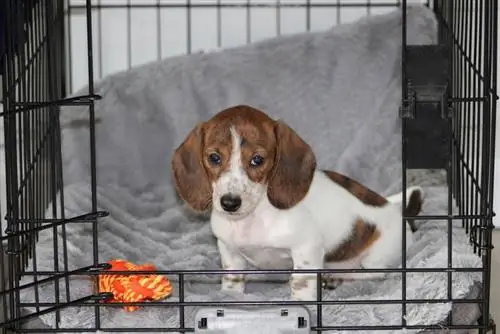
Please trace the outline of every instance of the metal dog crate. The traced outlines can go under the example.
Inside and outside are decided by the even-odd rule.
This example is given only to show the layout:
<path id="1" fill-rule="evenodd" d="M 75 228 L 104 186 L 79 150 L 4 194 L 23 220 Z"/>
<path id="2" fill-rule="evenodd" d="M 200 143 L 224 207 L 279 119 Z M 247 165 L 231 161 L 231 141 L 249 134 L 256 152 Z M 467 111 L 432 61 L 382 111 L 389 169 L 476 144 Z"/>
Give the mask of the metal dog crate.
<path id="1" fill-rule="evenodd" d="M 347 10 L 361 9 L 370 14 L 385 8 L 401 7 L 403 23 L 406 17 L 407 1 L 302 0 L 298 1 L 144 1 L 138 4 L 129 1 L 0 0 L 0 72 L 2 83 L 6 183 L 0 185 L 6 191 L 7 205 L 0 210 L 7 224 L 0 232 L 4 253 L 0 260 L 0 328 L 6 332 L 85 332 L 89 329 L 47 328 L 38 324 L 27 328 L 25 324 L 46 313 L 58 314 L 62 308 L 85 304 L 94 309 L 97 332 L 102 308 L 111 306 L 98 302 L 109 296 L 100 293 L 76 300 L 60 300 L 55 296 L 57 302 L 41 302 L 36 297 L 38 284 L 68 279 L 73 275 L 94 275 L 106 268 L 100 263 L 94 248 L 94 267 L 70 272 L 56 267 L 29 286 L 20 286 L 20 277 L 41 275 L 36 268 L 29 273 L 25 268 L 37 250 L 38 232 L 45 228 L 64 235 L 66 225 L 81 222 L 91 224 L 96 239 L 98 221 L 105 213 L 97 210 L 95 159 L 91 163 L 92 212 L 79 217 L 66 217 L 54 204 L 63 201 L 63 196 L 57 197 L 62 185 L 61 143 L 59 118 L 60 106 L 88 105 L 91 155 L 95 157 L 94 100 L 93 81 L 102 75 L 102 30 L 95 34 L 95 25 L 102 26 L 102 11 L 125 11 L 127 16 L 128 50 L 127 67 L 131 67 L 130 18 L 135 11 L 146 8 L 157 12 L 157 43 L 161 43 L 162 20 L 159 13 L 180 8 L 185 11 L 187 40 L 184 53 L 196 52 L 191 39 L 192 25 L 191 15 L 199 8 L 212 8 L 217 14 L 217 48 L 222 46 L 221 11 L 230 8 L 240 10 L 246 16 L 244 36 L 247 43 L 252 41 L 250 17 L 252 11 L 264 8 L 274 11 L 276 19 L 276 34 L 280 34 L 281 13 L 290 8 L 303 12 L 306 31 L 314 25 L 313 12 L 317 10 L 335 10 L 337 21 L 341 22 Z M 446 171 L 449 195 L 457 201 L 460 211 L 458 215 L 420 216 L 414 219 L 445 220 L 451 226 L 451 220 L 461 220 L 477 255 L 482 261 L 482 268 L 476 269 L 483 274 L 481 297 L 470 302 L 479 303 L 482 315 L 474 326 L 443 324 L 433 327 L 406 326 L 408 328 L 432 330 L 459 329 L 484 333 L 496 329 L 489 310 L 492 234 L 496 102 L 497 44 L 497 19 L 498 9 L 496 0 L 434 0 L 426 3 L 436 12 L 439 23 L 439 46 L 407 46 L 403 27 L 403 103 L 399 112 L 403 123 L 403 186 L 407 181 L 407 171 L 414 169 L 441 169 Z M 75 36 L 70 21 L 76 15 L 86 22 L 85 41 L 88 51 L 84 53 L 86 78 L 89 85 L 89 95 L 66 98 L 72 91 L 72 74 L 75 70 L 67 47 L 75 44 Z M 219 306 L 210 304 L 216 309 L 205 310 L 197 325 L 185 321 L 182 314 L 177 328 L 133 329 L 138 332 L 195 332 L 209 321 L 220 319 Z M 308 329 L 307 318 L 300 309 L 283 302 L 280 306 L 298 317 L 298 327 L 319 332 L 334 332 L 334 328 L 322 325 L 320 311 L 316 328 Z M 19 290 L 34 287 L 36 303 L 33 312 L 26 312 L 19 298 Z M 183 272 L 173 272 L 161 267 L 164 274 L 180 276 L 180 303 L 173 304 L 182 313 L 186 304 L 183 299 Z M 390 328 L 354 326 L 348 330 L 368 330 L 379 332 Z M 43 218 L 48 203 L 52 203 L 53 220 Z M 448 273 L 449 283 L 454 270 L 451 266 L 439 270 Z M 248 321 L 257 326 L 259 316 L 255 314 Z M 403 298 L 402 326 L 407 301 Z M 157 59 L 165 57 L 158 45 Z M 277 319 L 270 310 L 266 319 Z M 107 329 L 103 331 L 121 332 L 125 329 Z M 237 312 L 229 310 L 226 315 L 234 317 Z M 67 247 L 54 242 L 54 248 Z M 321 308 L 322 301 L 314 303 Z"/>

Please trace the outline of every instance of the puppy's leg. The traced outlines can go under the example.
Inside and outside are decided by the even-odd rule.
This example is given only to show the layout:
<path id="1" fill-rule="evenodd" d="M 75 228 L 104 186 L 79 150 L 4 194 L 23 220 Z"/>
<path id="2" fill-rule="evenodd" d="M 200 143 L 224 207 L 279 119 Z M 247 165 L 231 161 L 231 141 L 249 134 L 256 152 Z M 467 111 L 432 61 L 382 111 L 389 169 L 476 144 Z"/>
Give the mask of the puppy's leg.
<path id="1" fill-rule="evenodd" d="M 383 238 L 379 239 L 366 253 L 361 260 L 361 264 L 362 268 L 371 269 L 384 269 L 397 266 L 401 264 L 402 249 L 401 244 L 401 232 L 397 233 L 385 233 Z M 352 278 L 357 279 L 385 279 L 386 273 L 381 272 L 377 273 L 373 272 L 371 273 L 358 273 Z"/>
<path id="2" fill-rule="evenodd" d="M 393 240 L 397 240 L 396 236 L 388 235 L 384 238 L 379 240 L 375 243 L 366 251 L 358 257 L 354 259 L 342 262 L 331 262 L 326 264 L 326 268 L 337 269 L 383 269 L 398 265 L 401 261 L 401 247 L 399 247 L 400 243 L 391 242 L 391 236 Z M 329 280 L 326 285 L 330 288 L 335 288 L 344 281 L 353 280 L 377 280 L 384 279 L 386 275 L 384 272 L 355 272 L 347 273 L 336 273 L 328 274 Z M 398 233 L 392 233 L 396 235 Z"/>
<path id="3" fill-rule="evenodd" d="M 246 261 L 238 252 L 231 249 L 223 242 L 219 239 L 217 243 L 219 251 L 221 257 L 222 267 L 225 270 L 244 270 L 246 266 Z M 221 289 L 224 291 L 243 293 L 245 285 L 244 278 L 244 274 L 237 274 L 229 273 L 222 276 L 222 285 Z"/>
<path id="4" fill-rule="evenodd" d="M 377 269 L 394 268 L 402 264 L 402 244 L 401 240 L 403 232 L 402 220 L 399 213 L 392 218 L 389 214 L 388 218 L 395 222 L 391 229 L 385 229 L 381 236 L 363 255 L 361 261 L 361 267 L 367 269 Z M 384 279 L 387 274 L 382 272 L 376 273 L 358 273 L 354 275 L 353 279 Z M 406 244 L 407 250 L 412 243 L 412 234 L 407 225 L 406 227 Z"/>
<path id="5" fill-rule="evenodd" d="M 295 270 L 319 269 L 323 269 L 324 253 L 323 249 L 317 245 L 302 245 L 304 246 L 297 247 L 291 250 Z M 317 281 L 318 275 L 314 273 L 292 273 L 290 283 L 291 291 L 291 298 L 297 300 L 316 300 L 317 296 Z"/>
<path id="6" fill-rule="evenodd" d="M 354 272 L 352 273 L 337 273 L 325 274 L 327 275 L 323 280 L 323 287 L 327 289 L 335 289 L 343 283 L 347 281 L 360 280 L 377 280 L 385 278 L 385 273 L 365 272 Z M 384 269 L 384 267 L 378 266 L 370 267 L 366 267 L 361 267 L 351 269 L 360 269 L 364 268 L 371 269 Z"/>
<path id="7" fill-rule="evenodd" d="M 323 275 L 323 287 L 326 289 L 335 289 L 345 281 L 352 280 L 350 275 L 353 273 L 328 273 Z M 357 269 L 361 267 L 361 256 L 356 257 L 348 260 L 336 262 L 329 262 L 325 263 L 325 269 L 329 269 L 336 270 L 340 269 L 342 270 Z"/>

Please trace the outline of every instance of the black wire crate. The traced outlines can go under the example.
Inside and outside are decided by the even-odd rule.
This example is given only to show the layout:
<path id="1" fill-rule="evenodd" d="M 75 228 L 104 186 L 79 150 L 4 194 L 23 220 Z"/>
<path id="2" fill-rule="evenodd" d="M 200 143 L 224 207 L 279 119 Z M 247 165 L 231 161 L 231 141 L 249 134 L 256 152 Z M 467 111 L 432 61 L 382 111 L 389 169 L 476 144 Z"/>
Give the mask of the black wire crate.
<path id="1" fill-rule="evenodd" d="M 0 208 L 6 224 L 0 230 L 2 245 L 0 293 L 0 328 L 6 332 L 47 333 L 94 332 L 233 333 L 244 328 L 259 332 L 295 333 L 384 332 L 496 332 L 490 312 L 496 107 L 498 5 L 496 0 L 375 1 L 335 0 L 221 0 L 129 1 L 0 0 L 0 45 L 6 181 L 0 188 L 5 188 L 7 206 Z M 401 239 L 404 260 L 399 268 L 336 270 L 342 272 L 385 272 L 393 281 L 357 283 L 332 293 L 322 287 L 322 277 L 332 270 L 310 270 L 318 280 L 316 301 L 291 301 L 279 295 L 293 269 L 234 271 L 254 277 L 266 276 L 273 286 L 258 282 L 250 287 L 252 295 L 245 299 L 209 295 L 220 288 L 221 274 L 228 273 L 217 265 L 205 268 L 157 265 L 138 266 L 131 275 L 126 266 L 113 268 L 108 260 L 122 258 L 138 264 L 164 250 L 160 239 L 151 239 L 143 248 L 132 245 L 164 211 L 163 202 L 148 202 L 144 220 L 117 207 L 138 210 L 134 200 L 158 189 L 139 171 L 131 177 L 104 170 L 111 165 L 105 156 L 119 157 L 121 165 L 147 156 L 162 168 L 163 159 L 143 153 L 139 145 L 118 153 L 107 140 L 134 135 L 127 122 L 106 129 L 107 116 L 117 114 L 106 102 L 123 99 L 123 114 L 130 104 L 143 111 L 130 96 L 149 84 L 140 83 L 122 88 L 115 79 L 135 80 L 139 69 L 149 69 L 148 77 L 154 84 L 163 62 L 204 53 L 204 48 L 240 48 L 270 38 L 281 38 L 298 33 L 314 34 L 349 20 L 354 27 L 361 17 L 393 14 L 398 46 L 393 48 L 396 80 L 399 104 L 394 112 L 400 130 L 401 188 L 420 184 L 430 194 L 429 207 L 439 200 L 440 208 L 402 219 L 417 222 L 419 239 L 426 233 L 437 236 L 406 251 L 406 236 Z M 127 302 L 113 299 L 113 294 L 101 288 L 117 276 L 140 283 L 137 275 L 162 275 L 168 278 L 168 298 Z M 107 18 L 114 13 L 122 15 L 124 38 L 122 63 L 111 73 L 104 65 L 119 61 L 107 59 L 106 51 L 117 47 L 117 35 L 106 41 Z M 149 13 L 156 26 L 146 39 L 156 47 L 152 52 L 133 45 L 134 32 L 145 28 L 133 23 L 133 16 L 142 12 Z M 423 26 L 410 7 L 416 4 L 427 6 L 436 23 L 435 36 L 416 36 L 410 28 Z M 183 234 L 185 218 L 179 214 L 172 219 L 180 221 L 170 235 L 160 228 L 155 232 L 173 245 L 168 250 L 176 253 L 191 246 Z M 233 15 L 238 15 L 239 45 L 226 45 L 227 36 L 235 36 L 236 29 L 223 22 Z M 200 256 L 208 263 L 218 256 L 209 249 L 180 257 L 180 262 Z M 121 186 L 136 183 L 141 183 L 130 197 L 119 187 L 107 187 L 107 183 L 119 180 Z M 364 47 L 376 49 L 381 39 L 375 27 Z M 267 18 L 273 34 L 264 36 L 255 18 Z M 196 241 L 214 243 L 205 237 L 206 225 L 198 227 Z M 212 31 L 210 47 L 195 31 Z M 210 16 L 214 27 L 196 25 L 203 15 Z M 355 319 L 364 314 L 363 321 L 352 323 L 337 314 L 349 314 Z M 138 222 L 123 233 L 120 220 Z M 428 264 L 420 252 L 426 252 L 438 262 Z M 260 289 L 281 291 L 268 298 Z M 331 17 L 331 24 L 325 27 L 318 18 Z M 435 42 L 421 45 L 415 39 L 426 38 Z M 180 131 L 173 122 L 164 132 Z M 146 93 L 143 103 L 155 99 L 153 93 Z M 132 120 L 142 124 L 149 115 Z M 196 103 L 210 103 L 195 95 Z M 192 77 L 181 90 L 197 81 Z M 174 20 L 181 30 L 171 29 Z M 136 55 L 148 53 L 139 62 Z M 175 81 L 175 71 L 166 72 Z M 326 82 L 328 74 L 317 73 Z M 375 294 L 376 290 L 387 291 L 386 295 Z M 348 294 L 358 288 L 359 295 Z M 115 280 L 121 289 L 125 283 Z M 109 274 L 102 282 L 97 278 Z"/>
<path id="2" fill-rule="evenodd" d="M 1 59 L 0 73 L 2 80 L 2 108 L 3 133 L 5 140 L 5 167 L 5 176 L 9 181 L 2 185 L 7 197 L 6 206 L 1 208 L 5 223 L 0 232 L 2 242 L 1 273 L 1 307 L 2 329 L 11 328 L 21 328 L 12 320 L 21 319 L 27 315 L 22 309 L 19 300 L 19 293 L 44 281 L 28 270 L 28 263 L 36 258 L 37 249 L 36 244 L 40 231 L 51 229 L 56 234 L 65 228 L 64 212 L 55 204 L 63 202 L 61 189 L 62 181 L 61 154 L 59 114 L 60 106 L 86 104 L 85 97 L 66 99 L 65 34 L 65 2 L 59 1 L 25 0 L 27 1 L 0 1 Z M 27 286 L 21 286 L 20 279 L 25 275 L 34 277 L 33 283 Z M 45 280 L 52 281 L 52 275 Z M 40 312 L 40 306 L 36 306 L 37 312 Z M 57 260 L 57 252 L 53 256 Z"/>
<path id="3" fill-rule="evenodd" d="M 17 2 L 1 1 L 2 25 L 1 68 L 3 92 L 3 118 L 5 145 L 5 175 L 9 182 L 2 186 L 7 195 L 6 207 L 1 209 L 6 223 L 1 232 L 2 246 L 2 319 L 7 320 L 19 317 L 20 308 L 17 300 L 19 280 L 36 249 L 37 232 L 51 221 L 44 219 L 44 213 L 49 203 L 55 199 L 54 195 L 61 182 L 57 101 L 64 96 L 63 40 L 63 8 L 61 2 L 23 1 Z"/>

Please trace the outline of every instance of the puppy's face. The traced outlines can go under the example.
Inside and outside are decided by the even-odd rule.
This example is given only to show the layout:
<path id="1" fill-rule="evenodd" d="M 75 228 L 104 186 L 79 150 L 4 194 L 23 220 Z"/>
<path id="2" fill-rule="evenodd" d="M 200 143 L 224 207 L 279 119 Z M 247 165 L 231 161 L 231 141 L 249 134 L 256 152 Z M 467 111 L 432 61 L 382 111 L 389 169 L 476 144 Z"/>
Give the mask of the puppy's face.
<path id="1" fill-rule="evenodd" d="M 232 220 L 242 219 L 252 213 L 265 194 L 273 205 L 280 209 L 290 208 L 303 198 L 307 192 L 316 166 L 314 155 L 308 145 L 285 124 L 274 121 L 264 113 L 248 106 L 236 106 L 220 112 L 210 120 L 194 128 L 175 153 L 172 164 L 174 178 L 179 195 L 196 211 L 214 210 Z"/>
<path id="2" fill-rule="evenodd" d="M 276 152 L 276 139 L 274 135 L 272 121 L 254 113 L 254 117 L 236 118 L 228 117 L 218 122 L 211 121 L 206 128 L 204 139 L 205 144 L 203 150 L 203 164 L 212 187 L 213 209 L 232 218 L 238 219 L 249 215 L 255 208 L 267 190 L 267 186 L 274 164 Z"/>

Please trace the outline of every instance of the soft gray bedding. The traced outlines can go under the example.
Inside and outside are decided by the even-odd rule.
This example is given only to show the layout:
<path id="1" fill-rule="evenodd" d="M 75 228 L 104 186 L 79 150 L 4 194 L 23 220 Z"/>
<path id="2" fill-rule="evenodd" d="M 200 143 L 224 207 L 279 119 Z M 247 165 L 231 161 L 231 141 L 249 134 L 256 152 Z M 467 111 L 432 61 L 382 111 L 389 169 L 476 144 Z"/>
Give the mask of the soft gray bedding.
<path id="1" fill-rule="evenodd" d="M 95 89 L 104 98 L 96 103 L 97 178 L 98 207 L 111 213 L 99 222 L 99 260 L 103 262 L 113 258 L 121 258 L 137 262 L 151 262 L 163 269 L 220 269 L 219 256 L 206 218 L 187 215 L 177 200 L 170 181 L 170 162 L 172 151 L 196 123 L 231 105 L 248 104 L 261 108 L 274 117 L 284 119 L 314 148 L 320 168 L 334 169 L 357 179 L 375 190 L 387 195 L 400 191 L 400 154 L 401 142 L 398 115 L 401 91 L 401 12 L 395 12 L 363 19 L 356 23 L 337 26 L 328 31 L 283 37 L 219 52 L 170 58 L 110 76 L 96 84 Z M 91 211 L 89 159 L 89 129 L 84 125 L 88 115 L 88 108 L 63 108 L 61 115 L 63 146 L 65 213 L 68 218 Z M 346 304 L 324 307 L 322 325 L 396 325 L 400 323 L 401 305 L 362 306 Z M 447 243 L 446 222 L 433 222 L 422 226 L 408 255 L 407 267 L 445 267 L 447 263 Z M 101 311 L 101 326 L 130 328 L 178 326 L 178 310 L 174 308 L 146 308 L 129 314 L 118 308 L 106 308 Z M 382 282 L 357 282 L 346 284 L 325 294 L 324 298 L 339 300 L 366 299 L 401 299 L 400 277 L 393 276 Z M 69 270 L 92 264 L 92 232 L 90 223 L 66 225 Z M 447 274 L 428 273 L 407 275 L 407 298 L 426 298 L 441 299 L 447 297 Z M 414 7 L 408 11 L 408 41 L 412 44 L 426 44 L 436 42 L 436 23 L 432 13 L 424 7 Z M 236 298 L 219 292 L 219 278 L 200 276 L 195 279 L 187 277 L 186 300 L 224 300 Z M 406 317 L 408 324 L 434 324 L 444 321 L 452 307 L 450 303 L 410 305 Z M 245 300 L 281 300 L 289 296 L 287 283 L 254 282 L 249 284 Z M 473 254 L 462 228 L 453 230 L 453 266 L 479 267 L 480 259 Z M 94 308 L 74 307 L 61 311 L 60 327 L 88 327 L 94 325 Z M 36 256 L 38 270 L 54 270 L 52 228 L 40 234 Z M 447 213 L 447 190 L 442 187 L 427 187 L 428 201 L 423 210 L 428 213 Z M 453 276 L 453 296 L 459 298 L 468 295 L 481 276 L 456 272 Z M 75 276 L 70 279 L 72 300 L 94 293 L 92 283 L 87 276 Z M 477 318 L 476 308 L 465 308 L 455 317 L 458 322 L 469 323 Z M 47 284 L 39 288 L 40 301 L 54 301 L 54 284 Z M 58 229 L 59 268 L 64 269 L 62 231 Z M 191 327 L 195 308 L 186 307 L 186 323 Z M 34 300 L 33 289 L 21 294 L 22 301 Z M 42 316 L 44 322 L 53 327 L 54 314 Z M 59 292 L 61 301 L 67 299 L 62 279 Z M 166 302 L 178 300 L 176 291 Z M 315 308 L 311 320 L 315 323 Z"/>

